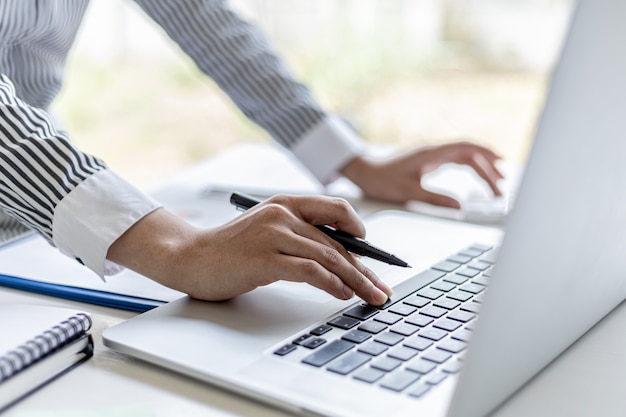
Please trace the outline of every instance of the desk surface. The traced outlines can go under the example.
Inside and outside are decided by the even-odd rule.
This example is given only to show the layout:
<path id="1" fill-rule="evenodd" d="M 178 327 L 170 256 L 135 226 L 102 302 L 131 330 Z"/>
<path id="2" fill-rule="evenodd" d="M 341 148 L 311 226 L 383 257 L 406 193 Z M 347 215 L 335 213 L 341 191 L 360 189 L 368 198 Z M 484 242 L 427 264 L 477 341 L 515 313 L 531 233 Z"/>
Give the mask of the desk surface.
<path id="1" fill-rule="evenodd" d="M 101 335 L 104 329 L 133 317 L 135 313 L 73 302 L 6 289 L 0 289 L 0 303 L 23 303 L 70 306 L 90 311 L 94 320 L 95 355 L 91 360 L 36 392 L 7 411 L 6 415 L 12 417 L 86 416 L 90 417 L 111 416 L 130 416 L 137 417 L 182 415 L 195 416 L 287 416 L 288 414 L 186 377 L 134 359 L 103 347 Z M 611 313 L 503 406 L 495 415 L 504 417 L 531 416 L 585 416 L 594 415 L 611 416 L 623 415 L 626 407 L 626 398 L 622 392 L 626 384 L 626 304 L 622 303 Z M 387 207 L 376 203 L 360 202 L 361 214 L 366 215 Z M 185 173 L 179 179 L 197 178 L 199 168 L 211 167 L 210 163 Z"/>

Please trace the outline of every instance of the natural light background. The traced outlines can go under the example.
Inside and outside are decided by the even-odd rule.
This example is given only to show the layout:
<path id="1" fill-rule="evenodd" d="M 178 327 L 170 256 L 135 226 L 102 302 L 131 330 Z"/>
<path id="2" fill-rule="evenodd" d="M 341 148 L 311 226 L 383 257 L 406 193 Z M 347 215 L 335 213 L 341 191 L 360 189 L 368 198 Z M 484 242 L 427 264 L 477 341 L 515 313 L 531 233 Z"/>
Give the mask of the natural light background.
<path id="1" fill-rule="evenodd" d="M 571 0 L 236 0 L 232 5 L 261 26 L 301 80 L 310 86 L 325 108 L 350 119 L 368 141 L 389 144 L 402 149 L 460 139 L 471 139 L 491 147 L 511 161 L 524 162 L 538 113 L 542 106 L 550 71 L 555 61 L 571 11 Z M 80 148 L 104 159 L 113 168 L 139 186 L 149 186 L 183 167 L 208 157 L 228 146 L 248 141 L 271 141 L 266 134 L 245 118 L 229 100 L 132 2 L 119 0 L 93 0 L 68 64 L 65 86 L 53 109 Z"/>

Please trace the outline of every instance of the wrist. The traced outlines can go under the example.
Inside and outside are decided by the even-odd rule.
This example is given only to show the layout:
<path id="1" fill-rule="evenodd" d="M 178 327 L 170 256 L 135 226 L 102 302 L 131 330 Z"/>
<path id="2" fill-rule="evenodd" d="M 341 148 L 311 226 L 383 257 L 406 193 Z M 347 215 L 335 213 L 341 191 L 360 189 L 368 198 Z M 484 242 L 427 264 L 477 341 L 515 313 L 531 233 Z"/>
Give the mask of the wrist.
<path id="1" fill-rule="evenodd" d="M 176 274 L 171 273 L 175 266 L 180 264 L 181 259 L 193 243 L 197 230 L 182 219 L 164 209 L 157 209 L 140 219 L 120 236 L 109 248 L 107 254 L 107 259 L 150 278 L 166 286 L 179 289 L 180 284 L 176 284 Z"/>
<path id="2" fill-rule="evenodd" d="M 341 174 L 362 188 L 362 185 L 366 183 L 371 171 L 373 163 L 367 159 L 363 155 L 359 155 L 349 161 L 340 171 Z"/>

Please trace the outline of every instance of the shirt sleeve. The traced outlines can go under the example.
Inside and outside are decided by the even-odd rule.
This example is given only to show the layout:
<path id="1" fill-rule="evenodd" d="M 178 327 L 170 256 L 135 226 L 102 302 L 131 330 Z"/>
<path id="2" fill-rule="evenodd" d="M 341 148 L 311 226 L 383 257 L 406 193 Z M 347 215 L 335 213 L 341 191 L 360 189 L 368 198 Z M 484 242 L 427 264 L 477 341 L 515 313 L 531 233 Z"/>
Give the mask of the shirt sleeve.
<path id="1" fill-rule="evenodd" d="M 200 70 L 209 75 L 234 102 L 245 115 L 267 131 L 275 140 L 292 151 L 323 183 L 328 182 L 345 163 L 362 151 L 361 139 L 339 119 L 329 115 L 323 110 L 307 87 L 295 79 L 283 60 L 273 49 L 259 28 L 247 22 L 231 9 L 225 0 L 196 0 L 181 2 L 162 0 L 135 0 L 138 5 L 192 58 Z M 331 158 L 319 158 L 325 151 Z M 309 149 L 317 149 L 314 155 L 309 154 Z"/>
<path id="2" fill-rule="evenodd" d="M 115 271 L 118 267 L 105 261 L 108 248 L 122 233 L 143 216 L 156 208 L 158 204 L 110 171 L 102 161 L 75 148 L 66 133 L 56 128 L 50 117 L 45 111 L 31 106 L 16 97 L 14 86 L 5 75 L 0 75 L 0 209 L 38 232 L 63 252 L 78 259 L 101 276 Z"/>

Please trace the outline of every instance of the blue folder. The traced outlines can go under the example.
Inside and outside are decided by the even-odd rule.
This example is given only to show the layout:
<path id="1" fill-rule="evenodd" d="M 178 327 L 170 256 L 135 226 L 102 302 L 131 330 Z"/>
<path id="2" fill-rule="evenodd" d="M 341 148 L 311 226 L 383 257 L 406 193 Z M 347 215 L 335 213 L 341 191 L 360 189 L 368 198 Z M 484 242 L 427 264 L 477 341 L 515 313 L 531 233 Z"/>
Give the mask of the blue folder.
<path id="1" fill-rule="evenodd" d="M 52 296 L 76 301 L 98 305 L 132 311 L 143 312 L 167 303 L 164 301 L 104 291 L 51 283 L 0 274 L 0 286 Z"/>

